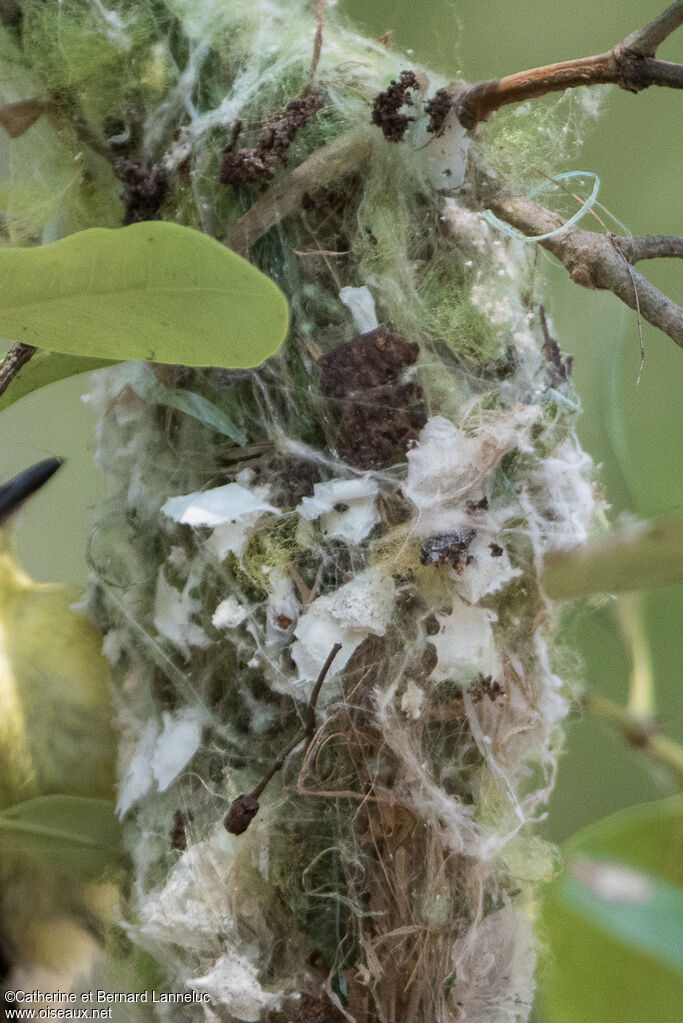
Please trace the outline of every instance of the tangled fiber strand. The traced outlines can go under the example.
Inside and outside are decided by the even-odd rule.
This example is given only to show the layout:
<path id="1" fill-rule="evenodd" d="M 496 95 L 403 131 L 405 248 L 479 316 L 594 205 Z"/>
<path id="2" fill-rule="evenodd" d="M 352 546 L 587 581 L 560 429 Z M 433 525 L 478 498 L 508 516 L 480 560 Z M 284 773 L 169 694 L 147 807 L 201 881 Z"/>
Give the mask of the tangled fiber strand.
<path id="1" fill-rule="evenodd" d="M 301 201 L 252 247 L 251 257 L 288 294 L 293 323 L 282 353 L 254 371 L 196 370 L 134 363 L 96 376 L 88 399 L 98 416 L 98 463 L 111 482 L 91 540 L 92 603 L 113 669 L 121 737 L 119 806 L 134 870 L 116 956 L 141 948 L 161 967 L 169 994 L 193 992 L 209 1001 L 150 1008 L 158 1019 L 384 1023 L 527 1020 L 534 992 L 533 886 L 553 875 L 554 853 L 532 833 L 553 784 L 567 702 L 553 639 L 557 615 L 538 585 L 544 551 L 583 541 L 597 514 L 591 463 L 573 436 L 576 403 L 570 381 L 545 354 L 535 265 L 523 244 L 495 236 L 479 213 L 478 182 L 491 168 L 486 134 L 470 138 L 447 110 L 445 83 L 326 18 L 320 47 L 320 4 L 204 0 L 92 3 L 25 2 L 22 30 L 4 30 L 2 56 L 19 94 L 51 97 L 57 111 L 16 142 L 6 229 L 14 242 L 44 240 L 79 228 L 160 215 L 222 238 L 248 209 L 341 135 L 358 142 L 321 186 L 314 177 Z M 562 152 L 563 126 L 544 110 L 542 140 L 522 146 L 520 118 L 511 125 L 507 172 L 521 178 Z M 166 403 L 169 388 L 199 395 L 218 409 L 242 444 Z M 222 824 L 234 801 L 254 792 L 257 809 L 239 835 Z M 310 697 L 328 654 L 339 649 L 314 707 Z M 502 115 L 495 127 L 496 161 L 507 134 Z M 37 184 L 30 203 L 20 189 L 21 175 Z M 120 199 L 122 159 L 132 184 Z"/>

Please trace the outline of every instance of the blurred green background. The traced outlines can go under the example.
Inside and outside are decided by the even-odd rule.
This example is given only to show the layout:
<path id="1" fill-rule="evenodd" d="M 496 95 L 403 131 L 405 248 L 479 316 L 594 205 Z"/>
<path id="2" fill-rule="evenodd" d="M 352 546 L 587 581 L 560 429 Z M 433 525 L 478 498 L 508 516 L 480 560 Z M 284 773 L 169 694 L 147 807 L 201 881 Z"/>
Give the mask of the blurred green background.
<path id="1" fill-rule="evenodd" d="M 602 467 L 599 476 L 615 517 L 624 510 L 647 516 L 671 512 L 683 506 L 683 352 L 667 338 L 644 323 L 645 367 L 638 386 L 639 345 L 636 317 L 611 296 L 587 292 L 570 283 L 564 270 L 548 263 L 547 308 L 562 349 L 574 356 L 574 379 L 585 410 L 579 430 L 583 444 Z M 363 32 L 375 37 L 392 28 L 396 49 L 410 49 L 409 63 L 430 65 L 451 76 L 475 80 L 605 50 L 664 8 L 664 0 L 569 0 L 561 4 L 540 0 L 340 0 L 339 6 Z M 26 398 L 2 416 L 2 478 L 49 453 L 67 456 L 68 465 L 50 487 L 50 497 L 33 501 L 21 525 L 21 549 L 26 566 L 39 578 L 83 582 L 87 574 L 85 551 L 91 513 L 102 486 L 93 465 L 94 420 L 79 398 L 87 382 L 77 378 Z M 653 88 L 635 97 L 614 87 L 609 91 L 602 112 L 575 163 L 562 169 L 591 170 L 602 178 L 601 202 L 634 233 L 683 234 L 683 138 L 680 93 Z M 620 807 L 670 794 L 673 780 L 642 757 L 626 749 L 619 738 L 594 720 L 573 720 L 545 830 L 557 842 Z M 657 687 L 657 709 L 665 731 L 683 741 L 679 665 L 683 657 L 682 621 L 683 586 L 650 593 L 644 605 Z M 582 675 L 594 688 L 624 703 L 627 689 L 628 661 L 616 624 L 613 601 L 579 609 L 566 631 L 583 659 Z M 681 304 L 683 300 L 681 261 L 642 263 L 639 269 Z M 660 50 L 661 57 L 683 60 L 683 29 Z"/>

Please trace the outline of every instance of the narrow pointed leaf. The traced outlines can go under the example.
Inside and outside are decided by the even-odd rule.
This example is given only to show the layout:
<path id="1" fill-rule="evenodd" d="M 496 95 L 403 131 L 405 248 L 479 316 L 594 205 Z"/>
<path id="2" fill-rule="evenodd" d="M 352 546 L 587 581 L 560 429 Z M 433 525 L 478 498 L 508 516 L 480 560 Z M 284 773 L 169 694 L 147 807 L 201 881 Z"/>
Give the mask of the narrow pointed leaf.
<path id="1" fill-rule="evenodd" d="M 120 826 L 113 803 L 107 800 L 63 795 L 47 795 L 17 804 L 0 812 L 0 856 L 3 860 L 12 854 L 45 870 L 63 874 L 83 880 L 94 880 L 100 877 L 107 866 L 117 863 L 122 857 Z"/>
<path id="2" fill-rule="evenodd" d="M 0 411 L 9 407 L 17 401 L 36 390 L 62 379 L 68 378 L 81 373 L 91 372 L 109 365 L 115 364 L 116 360 L 93 359 L 39 350 L 20 371 L 0 398 Z"/>
<path id="3" fill-rule="evenodd" d="M 146 401 L 163 405 L 173 408 L 196 419 L 217 432 L 227 436 L 241 446 L 246 445 L 246 434 L 218 407 L 203 396 L 188 390 L 166 388 L 155 376 L 152 367 L 140 364 L 124 368 L 129 371 L 127 381 L 132 390 Z"/>
<path id="4" fill-rule="evenodd" d="M 149 221 L 118 229 L 90 229 L 42 247 L 0 250 L 0 336 L 64 354 L 117 361 L 142 360 L 186 365 L 243 368 L 259 365 L 278 349 L 288 330 L 288 302 L 275 284 L 248 262 L 217 241 L 197 231 L 171 223 Z"/>
<path id="5" fill-rule="evenodd" d="M 644 590 L 683 582 L 683 517 L 655 523 L 647 522 L 617 530 L 610 535 L 573 552 L 547 556 L 542 582 L 549 596 L 556 599 L 571 599 L 592 594 Z"/>

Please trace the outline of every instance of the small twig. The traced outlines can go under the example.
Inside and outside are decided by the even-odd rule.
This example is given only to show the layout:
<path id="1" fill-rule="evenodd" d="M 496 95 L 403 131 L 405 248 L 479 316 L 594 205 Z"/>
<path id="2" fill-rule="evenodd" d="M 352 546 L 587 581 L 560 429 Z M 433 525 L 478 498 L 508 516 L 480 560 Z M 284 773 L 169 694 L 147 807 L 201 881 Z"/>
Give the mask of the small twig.
<path id="1" fill-rule="evenodd" d="M 614 237 L 614 241 L 629 263 L 634 264 L 641 260 L 663 258 L 683 258 L 683 237 L 659 235 L 655 236 L 625 237 Z"/>
<path id="2" fill-rule="evenodd" d="M 628 306 L 641 314 L 649 323 L 663 331 L 679 346 L 683 348 L 683 309 L 627 264 L 622 251 L 622 239 L 595 233 L 573 226 L 537 243 L 553 254 L 565 266 L 574 282 L 589 289 L 609 290 Z M 522 197 L 510 197 L 498 192 L 489 197 L 489 205 L 497 215 L 526 235 L 533 236 L 557 232 L 565 223 L 563 218 L 529 199 Z"/>
<path id="3" fill-rule="evenodd" d="M 323 42 L 324 12 L 324 0 L 316 0 L 316 30 L 314 42 L 313 56 L 307 84 L 306 91 L 310 90 L 315 77 L 321 54 Z"/>
<path id="4" fill-rule="evenodd" d="M 663 12 L 641 29 L 636 30 L 625 39 L 622 45 L 628 49 L 646 56 L 653 56 L 660 44 L 679 27 L 683 24 L 683 0 L 677 0 Z"/>
<path id="5" fill-rule="evenodd" d="M 678 0 L 645 27 L 632 33 L 621 43 L 601 54 L 527 70 L 498 79 L 477 83 L 464 90 L 456 100 L 456 113 L 464 127 L 471 129 L 479 122 L 485 120 L 496 110 L 506 105 L 522 102 L 554 92 L 576 87 L 600 84 L 616 84 L 626 91 L 637 92 L 654 85 L 683 89 L 683 65 L 655 59 L 654 55 L 660 43 L 683 23 L 683 0 Z"/>
<path id="6" fill-rule="evenodd" d="M 544 349 L 547 361 L 552 368 L 559 379 L 565 381 L 569 379 L 573 360 L 571 356 L 563 361 L 560 346 L 555 338 L 551 335 L 547 321 L 545 307 L 542 303 L 539 307 L 539 316 L 544 339 Z"/>
<path id="7" fill-rule="evenodd" d="M 633 716 L 624 708 L 614 701 L 598 693 L 586 692 L 581 702 L 585 710 L 615 727 L 630 747 L 650 755 L 675 771 L 683 780 L 683 748 L 668 737 L 658 734 L 655 721 L 645 721 Z"/>
<path id="8" fill-rule="evenodd" d="M 635 272 L 619 247 L 614 236 L 611 232 L 606 235 L 615 251 L 622 260 L 625 267 L 631 279 L 633 287 L 633 292 L 637 317 L 637 326 L 639 339 L 640 357 L 640 361 L 638 373 L 636 381 L 636 385 L 640 385 L 645 359 L 645 349 L 639 295 Z"/>
<path id="9" fill-rule="evenodd" d="M 332 648 L 323 666 L 312 691 L 307 709 L 306 716 L 305 735 L 310 740 L 315 732 L 316 727 L 315 714 L 316 706 L 323 683 L 336 656 L 342 647 L 342 643 L 336 643 Z"/>
<path id="10" fill-rule="evenodd" d="M 246 831 L 259 809 L 259 798 L 271 780 L 284 766 L 288 757 L 299 744 L 306 739 L 312 740 L 316 730 L 316 707 L 322 686 L 334 659 L 343 645 L 337 642 L 330 651 L 314 686 L 306 709 L 304 726 L 296 734 L 285 750 L 273 764 L 259 783 L 250 793 L 240 795 L 233 801 L 224 821 L 225 830 L 238 836 Z"/>
<path id="11" fill-rule="evenodd" d="M 4 393 L 23 366 L 31 359 L 38 349 L 31 345 L 20 342 L 14 342 L 9 349 L 0 365 L 0 396 Z"/>

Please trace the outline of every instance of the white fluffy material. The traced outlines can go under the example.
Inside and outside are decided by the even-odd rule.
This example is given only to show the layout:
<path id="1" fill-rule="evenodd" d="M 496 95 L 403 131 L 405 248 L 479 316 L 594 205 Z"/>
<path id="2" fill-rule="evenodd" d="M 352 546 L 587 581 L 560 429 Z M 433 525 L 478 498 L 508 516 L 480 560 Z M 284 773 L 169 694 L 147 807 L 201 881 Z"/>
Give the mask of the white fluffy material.
<path id="1" fill-rule="evenodd" d="M 356 327 L 360 334 L 369 332 L 377 328 L 378 323 L 374 299 L 367 286 L 357 287 L 346 286 L 340 289 L 339 296 L 341 301 L 351 312 Z"/>
<path id="2" fill-rule="evenodd" d="M 232 1015 L 235 1019 L 249 1023 L 257 1023 L 262 1017 L 262 1012 L 267 1009 L 272 1010 L 279 1008 L 282 1000 L 281 995 L 268 993 L 258 982 L 256 968 L 248 958 L 232 948 L 217 959 L 210 971 L 203 976 L 192 980 L 188 985 L 195 990 L 206 992 L 214 1002 L 228 1006 Z"/>
<path id="3" fill-rule="evenodd" d="M 248 617 L 249 611 L 244 605 L 240 604 L 234 596 L 230 596 L 219 603 L 212 617 L 212 623 L 216 629 L 233 629 L 238 627 Z"/>

